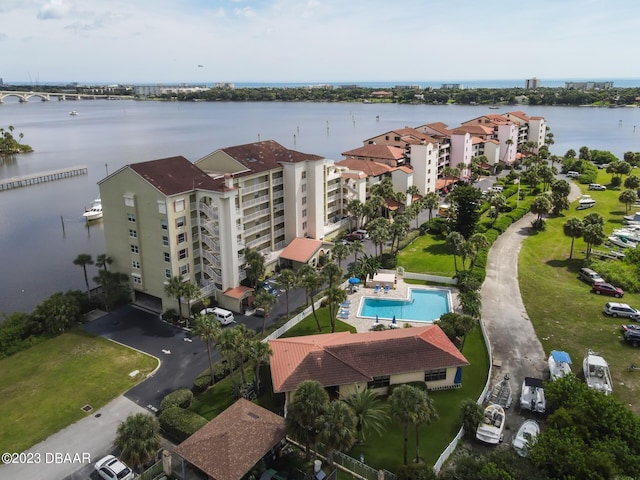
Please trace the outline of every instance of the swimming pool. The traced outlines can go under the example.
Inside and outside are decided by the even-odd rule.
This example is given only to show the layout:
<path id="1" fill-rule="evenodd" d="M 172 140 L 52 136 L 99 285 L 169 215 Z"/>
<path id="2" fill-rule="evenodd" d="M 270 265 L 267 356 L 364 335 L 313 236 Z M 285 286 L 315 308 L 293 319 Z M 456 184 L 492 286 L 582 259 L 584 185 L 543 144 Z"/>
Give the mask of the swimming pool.
<path id="1" fill-rule="evenodd" d="M 363 317 L 375 318 L 393 320 L 394 314 L 397 320 L 430 322 L 439 318 L 441 315 L 450 311 L 450 293 L 448 290 L 436 289 L 417 289 L 413 288 L 409 290 L 409 299 L 395 299 L 371 297 L 363 297 L 360 309 L 358 316 Z"/>

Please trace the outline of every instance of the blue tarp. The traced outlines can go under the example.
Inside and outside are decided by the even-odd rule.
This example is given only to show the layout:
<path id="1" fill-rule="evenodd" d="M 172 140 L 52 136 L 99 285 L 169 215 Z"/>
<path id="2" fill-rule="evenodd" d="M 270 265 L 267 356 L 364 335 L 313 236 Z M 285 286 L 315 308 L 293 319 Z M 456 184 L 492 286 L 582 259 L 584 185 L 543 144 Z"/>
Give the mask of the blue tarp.
<path id="1" fill-rule="evenodd" d="M 555 350 L 551 352 L 551 355 L 555 362 L 558 363 L 562 362 L 570 364 L 572 363 L 571 359 L 568 353 L 567 353 L 563 351 L 555 351 Z"/>

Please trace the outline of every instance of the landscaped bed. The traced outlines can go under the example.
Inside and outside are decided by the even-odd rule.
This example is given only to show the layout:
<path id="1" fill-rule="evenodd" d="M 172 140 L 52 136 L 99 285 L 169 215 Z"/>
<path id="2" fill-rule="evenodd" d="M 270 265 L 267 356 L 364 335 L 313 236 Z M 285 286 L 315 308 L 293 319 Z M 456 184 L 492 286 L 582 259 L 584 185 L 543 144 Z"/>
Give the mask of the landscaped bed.
<path id="1" fill-rule="evenodd" d="M 114 398 L 145 378 L 158 364 L 156 359 L 77 329 L 0 360 L 0 410 L 2 414 L 2 434 L 0 438 L 0 451 L 21 452 L 80 419 L 92 414 Z M 128 374 L 135 370 L 141 372 L 132 378 Z M 93 407 L 87 413 L 81 409 L 86 405 Z"/>

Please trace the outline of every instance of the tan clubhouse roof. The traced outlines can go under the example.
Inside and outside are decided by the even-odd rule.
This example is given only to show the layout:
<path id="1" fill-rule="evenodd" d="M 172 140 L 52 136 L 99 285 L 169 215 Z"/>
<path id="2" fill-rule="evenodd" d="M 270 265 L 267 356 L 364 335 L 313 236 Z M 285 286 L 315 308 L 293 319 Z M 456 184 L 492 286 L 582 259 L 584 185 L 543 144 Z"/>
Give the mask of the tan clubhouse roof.
<path id="1" fill-rule="evenodd" d="M 346 332 L 269 340 L 272 351 L 270 366 L 275 393 L 293 391 L 301 381 L 309 379 L 316 380 L 326 387 L 372 381 L 372 377 L 469 365 L 468 361 L 436 324 L 423 327 L 416 327 L 391 330 L 366 332 L 354 334 Z"/>
<path id="2" fill-rule="evenodd" d="M 280 258 L 294 261 L 302 263 L 308 262 L 318 251 L 322 246 L 324 242 L 323 241 L 309 238 L 298 237 L 293 239 L 285 249 L 280 254 Z"/>
<path id="3" fill-rule="evenodd" d="M 206 474 L 216 480 L 239 480 L 248 472 L 275 446 L 286 436 L 285 419 L 245 399 L 240 399 L 175 448 L 176 453 Z"/>

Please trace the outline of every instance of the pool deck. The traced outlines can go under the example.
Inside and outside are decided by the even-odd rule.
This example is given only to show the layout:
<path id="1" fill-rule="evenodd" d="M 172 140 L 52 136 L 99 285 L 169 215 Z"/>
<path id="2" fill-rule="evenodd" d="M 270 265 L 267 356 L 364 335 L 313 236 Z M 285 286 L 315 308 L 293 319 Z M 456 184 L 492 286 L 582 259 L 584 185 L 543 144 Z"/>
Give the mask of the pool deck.
<path id="1" fill-rule="evenodd" d="M 459 310 L 459 305 L 457 296 L 458 290 L 452 287 L 417 285 L 405 283 L 401 278 L 397 278 L 396 289 L 391 289 L 386 294 L 382 288 L 378 293 L 374 293 L 374 288 L 369 288 L 360 286 L 356 292 L 352 293 L 347 293 L 347 301 L 350 301 L 349 313 L 346 318 L 337 317 L 342 321 L 354 326 L 358 332 L 363 332 L 370 331 L 375 324 L 375 320 L 370 318 L 365 318 L 357 316 L 360 309 L 360 305 L 363 297 L 368 297 L 386 299 L 400 299 L 407 300 L 409 293 L 409 289 L 442 290 L 447 290 L 450 292 L 451 306 L 451 311 L 455 312 Z M 414 326 L 424 326 L 429 324 L 430 322 L 396 320 L 398 327 L 401 328 L 406 324 Z M 390 327 L 392 320 L 380 319 L 379 323 Z"/>

